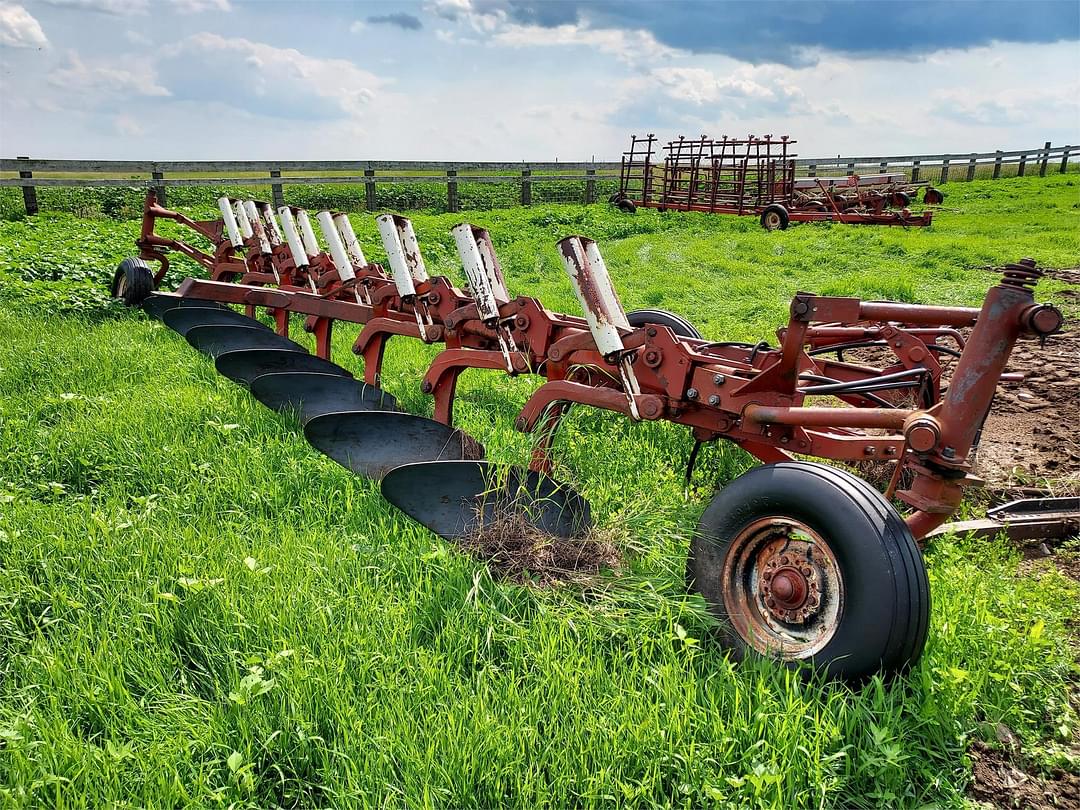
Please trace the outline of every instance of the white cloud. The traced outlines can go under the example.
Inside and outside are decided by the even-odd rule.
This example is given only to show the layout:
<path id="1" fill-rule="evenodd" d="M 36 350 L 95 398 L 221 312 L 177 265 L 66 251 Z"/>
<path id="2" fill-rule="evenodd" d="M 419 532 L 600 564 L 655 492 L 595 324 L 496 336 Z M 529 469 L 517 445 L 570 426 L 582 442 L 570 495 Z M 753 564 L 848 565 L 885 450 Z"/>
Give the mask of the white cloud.
<path id="1" fill-rule="evenodd" d="M 86 63 L 76 51 L 68 51 L 66 64 L 49 73 L 49 84 L 70 93 L 82 101 L 91 103 L 133 97 L 162 97 L 171 95 L 168 90 L 156 82 L 153 72 L 143 65 L 129 67 L 113 63 Z"/>
<path id="2" fill-rule="evenodd" d="M 158 68 L 162 83 L 179 99 L 197 101 L 220 101 L 269 117 L 324 119 L 359 116 L 367 112 L 376 92 L 389 82 L 347 60 L 312 57 L 294 49 L 277 47 L 236 37 L 225 37 L 203 31 L 164 49 Z"/>
<path id="3" fill-rule="evenodd" d="M 3 2 L 0 6 L 0 44 L 17 48 L 42 48 L 48 46 L 48 41 L 38 21 L 21 5 L 13 3 Z"/>
<path id="4" fill-rule="evenodd" d="M 123 137 L 141 137 L 147 132 L 140 122 L 132 116 L 127 114 L 119 114 L 112 120 L 117 134 Z"/>
<path id="5" fill-rule="evenodd" d="M 492 36 L 492 40 L 495 44 L 512 47 L 530 47 L 573 46 L 586 48 L 614 56 L 624 62 L 632 64 L 668 59 L 681 53 L 658 42 L 651 32 L 640 30 L 592 28 L 586 23 L 550 27 L 512 24 L 504 27 Z"/>
<path id="6" fill-rule="evenodd" d="M 352 33 L 359 33 L 365 30 L 366 26 L 364 22 L 360 20 L 357 20 L 350 24 L 349 31 Z"/>
<path id="7" fill-rule="evenodd" d="M 153 43 L 152 42 L 151 38 L 138 31 L 129 29 L 124 32 L 124 38 L 130 43 L 141 46 L 147 46 Z"/>

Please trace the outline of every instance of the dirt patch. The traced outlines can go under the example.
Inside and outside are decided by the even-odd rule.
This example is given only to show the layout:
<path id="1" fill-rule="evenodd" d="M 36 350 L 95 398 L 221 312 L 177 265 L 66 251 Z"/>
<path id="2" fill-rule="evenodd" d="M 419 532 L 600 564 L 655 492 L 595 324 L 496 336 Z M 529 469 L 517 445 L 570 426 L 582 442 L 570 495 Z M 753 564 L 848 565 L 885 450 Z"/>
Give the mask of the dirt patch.
<path id="1" fill-rule="evenodd" d="M 1050 480 L 1060 482 L 1064 491 L 1077 491 L 1080 487 L 1080 442 L 1076 431 L 1080 421 L 1080 331 L 1074 328 L 1048 338 L 1044 346 L 1033 340 L 1021 340 L 1011 355 L 1006 372 L 1023 372 L 1026 378 L 1020 383 L 1001 383 L 985 425 L 976 460 L 976 471 L 992 490 Z"/>
<path id="2" fill-rule="evenodd" d="M 622 556 L 613 542 L 601 532 L 594 529 L 584 538 L 567 538 L 554 536 L 537 529 L 519 512 L 511 510 L 497 520 L 485 523 L 478 531 L 458 542 L 462 548 L 479 559 L 485 560 L 494 573 L 521 584 L 552 586 L 564 583 L 583 583 L 605 571 L 619 571 L 622 565 Z"/>
<path id="3" fill-rule="evenodd" d="M 1028 772 L 1017 767 L 1009 750 L 993 748 L 978 740 L 972 746 L 969 752 L 973 762 L 973 780 L 969 790 L 970 797 L 986 806 L 1019 810 L 1057 810 L 1080 808 L 1080 775 L 1056 770 L 1047 777 Z"/>

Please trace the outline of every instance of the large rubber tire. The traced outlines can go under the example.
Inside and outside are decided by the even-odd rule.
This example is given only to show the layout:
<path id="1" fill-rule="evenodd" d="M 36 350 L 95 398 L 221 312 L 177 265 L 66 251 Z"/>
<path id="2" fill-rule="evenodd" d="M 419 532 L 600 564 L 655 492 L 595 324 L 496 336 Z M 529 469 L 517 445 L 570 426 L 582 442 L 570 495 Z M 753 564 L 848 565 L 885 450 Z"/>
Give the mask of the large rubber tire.
<path id="1" fill-rule="evenodd" d="M 626 213 L 632 214 L 636 212 L 636 204 L 631 200 L 623 198 L 616 203 L 617 207 L 622 211 Z"/>
<path id="2" fill-rule="evenodd" d="M 696 339 L 702 339 L 702 335 L 689 321 L 674 313 L 660 309 L 639 309 L 627 313 L 627 320 L 632 327 L 637 328 L 649 324 L 666 326 L 679 336 Z"/>
<path id="3" fill-rule="evenodd" d="M 788 212 L 784 206 L 777 204 L 771 204 L 762 211 L 760 218 L 760 223 L 763 228 L 769 231 L 780 230 L 786 230 L 789 224 L 789 216 Z"/>
<path id="4" fill-rule="evenodd" d="M 929 583 L 920 553 L 903 519 L 878 491 L 862 480 L 842 470 L 815 463 L 786 462 L 752 468 L 720 491 L 705 510 L 690 549 L 687 574 L 691 587 L 703 595 L 711 612 L 723 623 L 722 639 L 738 659 L 758 653 L 774 656 L 790 667 L 804 661 L 829 676 L 858 682 L 878 672 L 888 675 L 905 669 L 919 660 L 927 637 L 930 605 Z M 782 548 L 808 547 L 812 551 L 797 560 L 832 558 L 841 588 L 826 595 L 826 578 L 815 575 L 814 587 L 820 579 L 821 611 L 839 595 L 839 608 L 817 648 L 804 654 L 784 652 L 767 630 L 754 639 L 741 636 L 738 626 L 764 627 L 759 616 L 775 616 L 766 605 L 765 572 L 776 557 L 755 558 L 764 570 L 738 566 L 748 535 L 772 517 L 800 523 L 807 531 L 779 533 Z M 758 591 L 748 588 L 743 596 L 726 582 L 759 582 Z M 773 622 L 783 632 L 804 627 Z"/>
<path id="5" fill-rule="evenodd" d="M 121 300 L 128 306 L 138 306 L 154 291 L 154 275 L 147 263 L 138 257 L 130 257 L 123 260 L 119 265 L 115 273 L 111 288 L 112 296 Z"/>

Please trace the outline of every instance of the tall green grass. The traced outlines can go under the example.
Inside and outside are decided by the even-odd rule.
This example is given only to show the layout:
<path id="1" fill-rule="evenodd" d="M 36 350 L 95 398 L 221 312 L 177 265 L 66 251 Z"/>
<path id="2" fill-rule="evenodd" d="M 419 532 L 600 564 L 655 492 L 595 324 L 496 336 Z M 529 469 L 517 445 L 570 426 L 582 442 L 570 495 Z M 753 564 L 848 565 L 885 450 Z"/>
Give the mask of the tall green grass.
<path id="1" fill-rule="evenodd" d="M 1080 615 L 1077 587 L 1055 572 L 1020 577 L 1017 556 L 1004 542 L 937 541 L 927 553 L 934 597 L 931 637 L 923 661 L 905 678 L 853 687 L 802 679 L 765 662 L 734 665 L 719 647 L 703 603 L 683 590 L 686 540 L 713 489 L 751 463 L 731 445 L 709 448 L 689 492 L 680 481 L 691 441 L 681 429 L 577 408 L 557 438 L 558 475 L 582 488 L 628 558 L 628 569 L 588 586 L 541 589 L 509 584 L 404 517 L 379 497 L 377 485 L 350 474 L 306 445 L 296 423 L 265 410 L 164 326 L 91 297 L 130 247 L 137 225 L 48 216 L 0 226 L 0 532 L 0 804 L 13 807 L 320 806 L 456 806 L 907 807 L 963 804 L 967 744 L 1005 722 L 1039 762 L 1078 767 L 1063 751 L 1078 722 L 1066 699 L 1078 677 L 1074 629 Z M 795 289 L 973 305 L 995 277 L 979 268 L 1031 254 L 1050 267 L 1080 265 L 1077 186 L 1050 178 L 966 185 L 929 231 L 813 226 L 767 235 L 748 219 L 552 207 L 471 216 L 491 229 L 513 290 L 538 295 L 551 308 L 577 311 L 551 243 L 571 231 L 597 237 L 627 306 L 662 306 L 681 311 L 715 339 L 768 339 Z M 458 419 L 499 460 L 523 462 L 530 444 L 511 424 L 536 381 L 470 371 L 462 380 Z M 390 345 L 384 385 L 412 412 L 431 413 L 417 383 L 435 350 L 404 339 Z M 430 270 L 461 278 L 446 230 L 465 215 L 415 218 Z M 370 258 L 382 256 L 369 219 L 354 219 Z M 352 330 L 339 328 L 335 357 L 348 363 Z"/>

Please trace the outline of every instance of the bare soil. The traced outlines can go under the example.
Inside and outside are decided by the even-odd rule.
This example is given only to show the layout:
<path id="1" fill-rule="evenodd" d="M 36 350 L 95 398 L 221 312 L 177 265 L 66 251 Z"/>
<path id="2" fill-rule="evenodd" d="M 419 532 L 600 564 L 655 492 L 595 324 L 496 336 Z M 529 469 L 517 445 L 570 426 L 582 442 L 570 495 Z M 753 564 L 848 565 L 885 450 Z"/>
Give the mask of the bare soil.
<path id="1" fill-rule="evenodd" d="M 993 748 L 978 740 L 972 746 L 969 753 L 973 761 L 973 781 L 969 789 L 969 797 L 985 806 L 1014 810 L 1059 810 L 1080 808 L 1080 775 L 1058 770 L 1045 777 L 1019 768 L 1014 761 L 1019 754 L 1006 748 Z"/>

